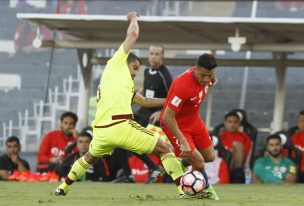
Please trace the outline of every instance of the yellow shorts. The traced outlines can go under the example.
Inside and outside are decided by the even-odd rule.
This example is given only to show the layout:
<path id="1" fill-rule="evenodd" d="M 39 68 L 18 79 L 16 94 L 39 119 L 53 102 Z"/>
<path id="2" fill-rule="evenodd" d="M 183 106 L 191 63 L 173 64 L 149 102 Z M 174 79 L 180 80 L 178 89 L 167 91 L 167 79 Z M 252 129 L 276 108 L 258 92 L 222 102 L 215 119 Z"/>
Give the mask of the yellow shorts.
<path id="1" fill-rule="evenodd" d="M 150 154 L 154 149 L 158 140 L 155 134 L 151 132 L 134 121 L 132 120 L 127 120 L 123 122 L 106 128 L 93 128 L 93 139 L 90 144 L 89 152 L 95 157 L 100 157 L 111 153 L 116 148 L 122 148 L 140 154 L 145 153 Z"/>

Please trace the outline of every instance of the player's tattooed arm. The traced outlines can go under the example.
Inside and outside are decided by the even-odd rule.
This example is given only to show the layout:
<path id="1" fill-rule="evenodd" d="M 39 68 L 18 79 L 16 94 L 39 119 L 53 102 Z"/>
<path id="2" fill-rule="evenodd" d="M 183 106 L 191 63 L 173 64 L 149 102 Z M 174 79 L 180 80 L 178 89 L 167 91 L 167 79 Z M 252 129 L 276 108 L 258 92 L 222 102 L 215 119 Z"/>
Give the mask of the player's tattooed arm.
<path id="1" fill-rule="evenodd" d="M 143 107 L 160 107 L 164 105 L 166 99 L 164 98 L 149 98 L 145 97 L 139 93 L 136 92 L 133 99 L 133 102 Z"/>

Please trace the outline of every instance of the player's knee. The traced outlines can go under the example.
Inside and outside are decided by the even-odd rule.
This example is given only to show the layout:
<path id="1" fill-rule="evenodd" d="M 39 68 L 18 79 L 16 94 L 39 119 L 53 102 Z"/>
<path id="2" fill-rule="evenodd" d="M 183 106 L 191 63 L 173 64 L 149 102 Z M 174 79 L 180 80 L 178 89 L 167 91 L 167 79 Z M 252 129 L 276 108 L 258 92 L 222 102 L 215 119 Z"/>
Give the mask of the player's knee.
<path id="1" fill-rule="evenodd" d="M 154 152 L 158 153 L 159 154 L 166 154 L 171 152 L 172 150 L 170 145 L 166 143 L 161 139 L 159 138 L 154 150 Z"/>
<path id="2" fill-rule="evenodd" d="M 213 152 L 209 154 L 205 157 L 204 158 L 204 159 L 206 163 L 211 162 L 213 162 L 215 160 L 215 156 L 214 152 Z"/>

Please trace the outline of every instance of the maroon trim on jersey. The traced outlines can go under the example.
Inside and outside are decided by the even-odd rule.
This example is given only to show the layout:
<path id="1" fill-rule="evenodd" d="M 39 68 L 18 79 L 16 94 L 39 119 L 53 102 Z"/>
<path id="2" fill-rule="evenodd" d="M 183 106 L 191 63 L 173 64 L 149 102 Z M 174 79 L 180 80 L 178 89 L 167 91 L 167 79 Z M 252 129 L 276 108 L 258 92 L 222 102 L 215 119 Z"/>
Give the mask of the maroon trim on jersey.
<path id="1" fill-rule="evenodd" d="M 133 114 L 123 114 L 121 115 L 114 115 L 112 116 L 112 120 L 127 119 L 133 119 Z"/>
<path id="2" fill-rule="evenodd" d="M 108 176 L 109 178 L 110 174 L 110 170 L 108 165 L 105 159 L 104 158 L 100 158 L 103 163 L 105 168 L 106 176 Z"/>
<path id="3" fill-rule="evenodd" d="M 127 120 L 128 119 L 124 119 L 124 120 L 112 123 L 107 125 L 99 126 L 94 126 L 94 128 L 107 128 L 117 124 L 119 124 Z"/>

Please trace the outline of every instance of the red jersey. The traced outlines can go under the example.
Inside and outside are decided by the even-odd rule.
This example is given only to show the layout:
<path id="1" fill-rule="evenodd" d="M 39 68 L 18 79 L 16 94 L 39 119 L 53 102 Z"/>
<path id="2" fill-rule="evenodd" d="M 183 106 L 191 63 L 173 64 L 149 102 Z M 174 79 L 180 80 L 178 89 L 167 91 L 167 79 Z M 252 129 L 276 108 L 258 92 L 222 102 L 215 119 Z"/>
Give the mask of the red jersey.
<path id="1" fill-rule="evenodd" d="M 244 133 L 238 131 L 233 133 L 228 131 L 225 131 L 221 133 L 220 136 L 223 144 L 226 149 L 231 149 L 234 141 L 237 141 L 243 144 L 243 153 L 245 157 L 244 160 L 245 162 L 247 158 L 251 148 L 251 142 L 252 142 L 250 137 Z"/>
<path id="2" fill-rule="evenodd" d="M 302 153 L 301 168 L 304 168 L 304 132 L 299 131 L 293 135 L 291 139 L 294 146 L 298 148 L 300 150 L 301 150 Z"/>
<path id="3" fill-rule="evenodd" d="M 163 115 L 164 109 L 168 106 L 177 113 L 175 117 L 179 127 L 183 126 L 187 126 L 191 121 L 191 123 L 200 119 L 199 116 L 199 110 L 200 106 L 206 95 L 208 91 L 208 86 L 200 85 L 197 81 L 194 75 L 194 67 L 189 69 L 175 79 L 172 83 L 170 87 L 164 107 L 161 116 L 161 122 Z"/>
<path id="4" fill-rule="evenodd" d="M 76 137 L 68 137 L 68 138 L 64 136 L 62 130 L 55 130 L 57 131 L 53 131 L 46 134 L 40 146 L 38 153 L 38 168 L 44 168 L 49 162 L 52 157 L 62 157 L 65 155 L 64 151 L 66 147 L 68 144 L 76 141 Z"/>

